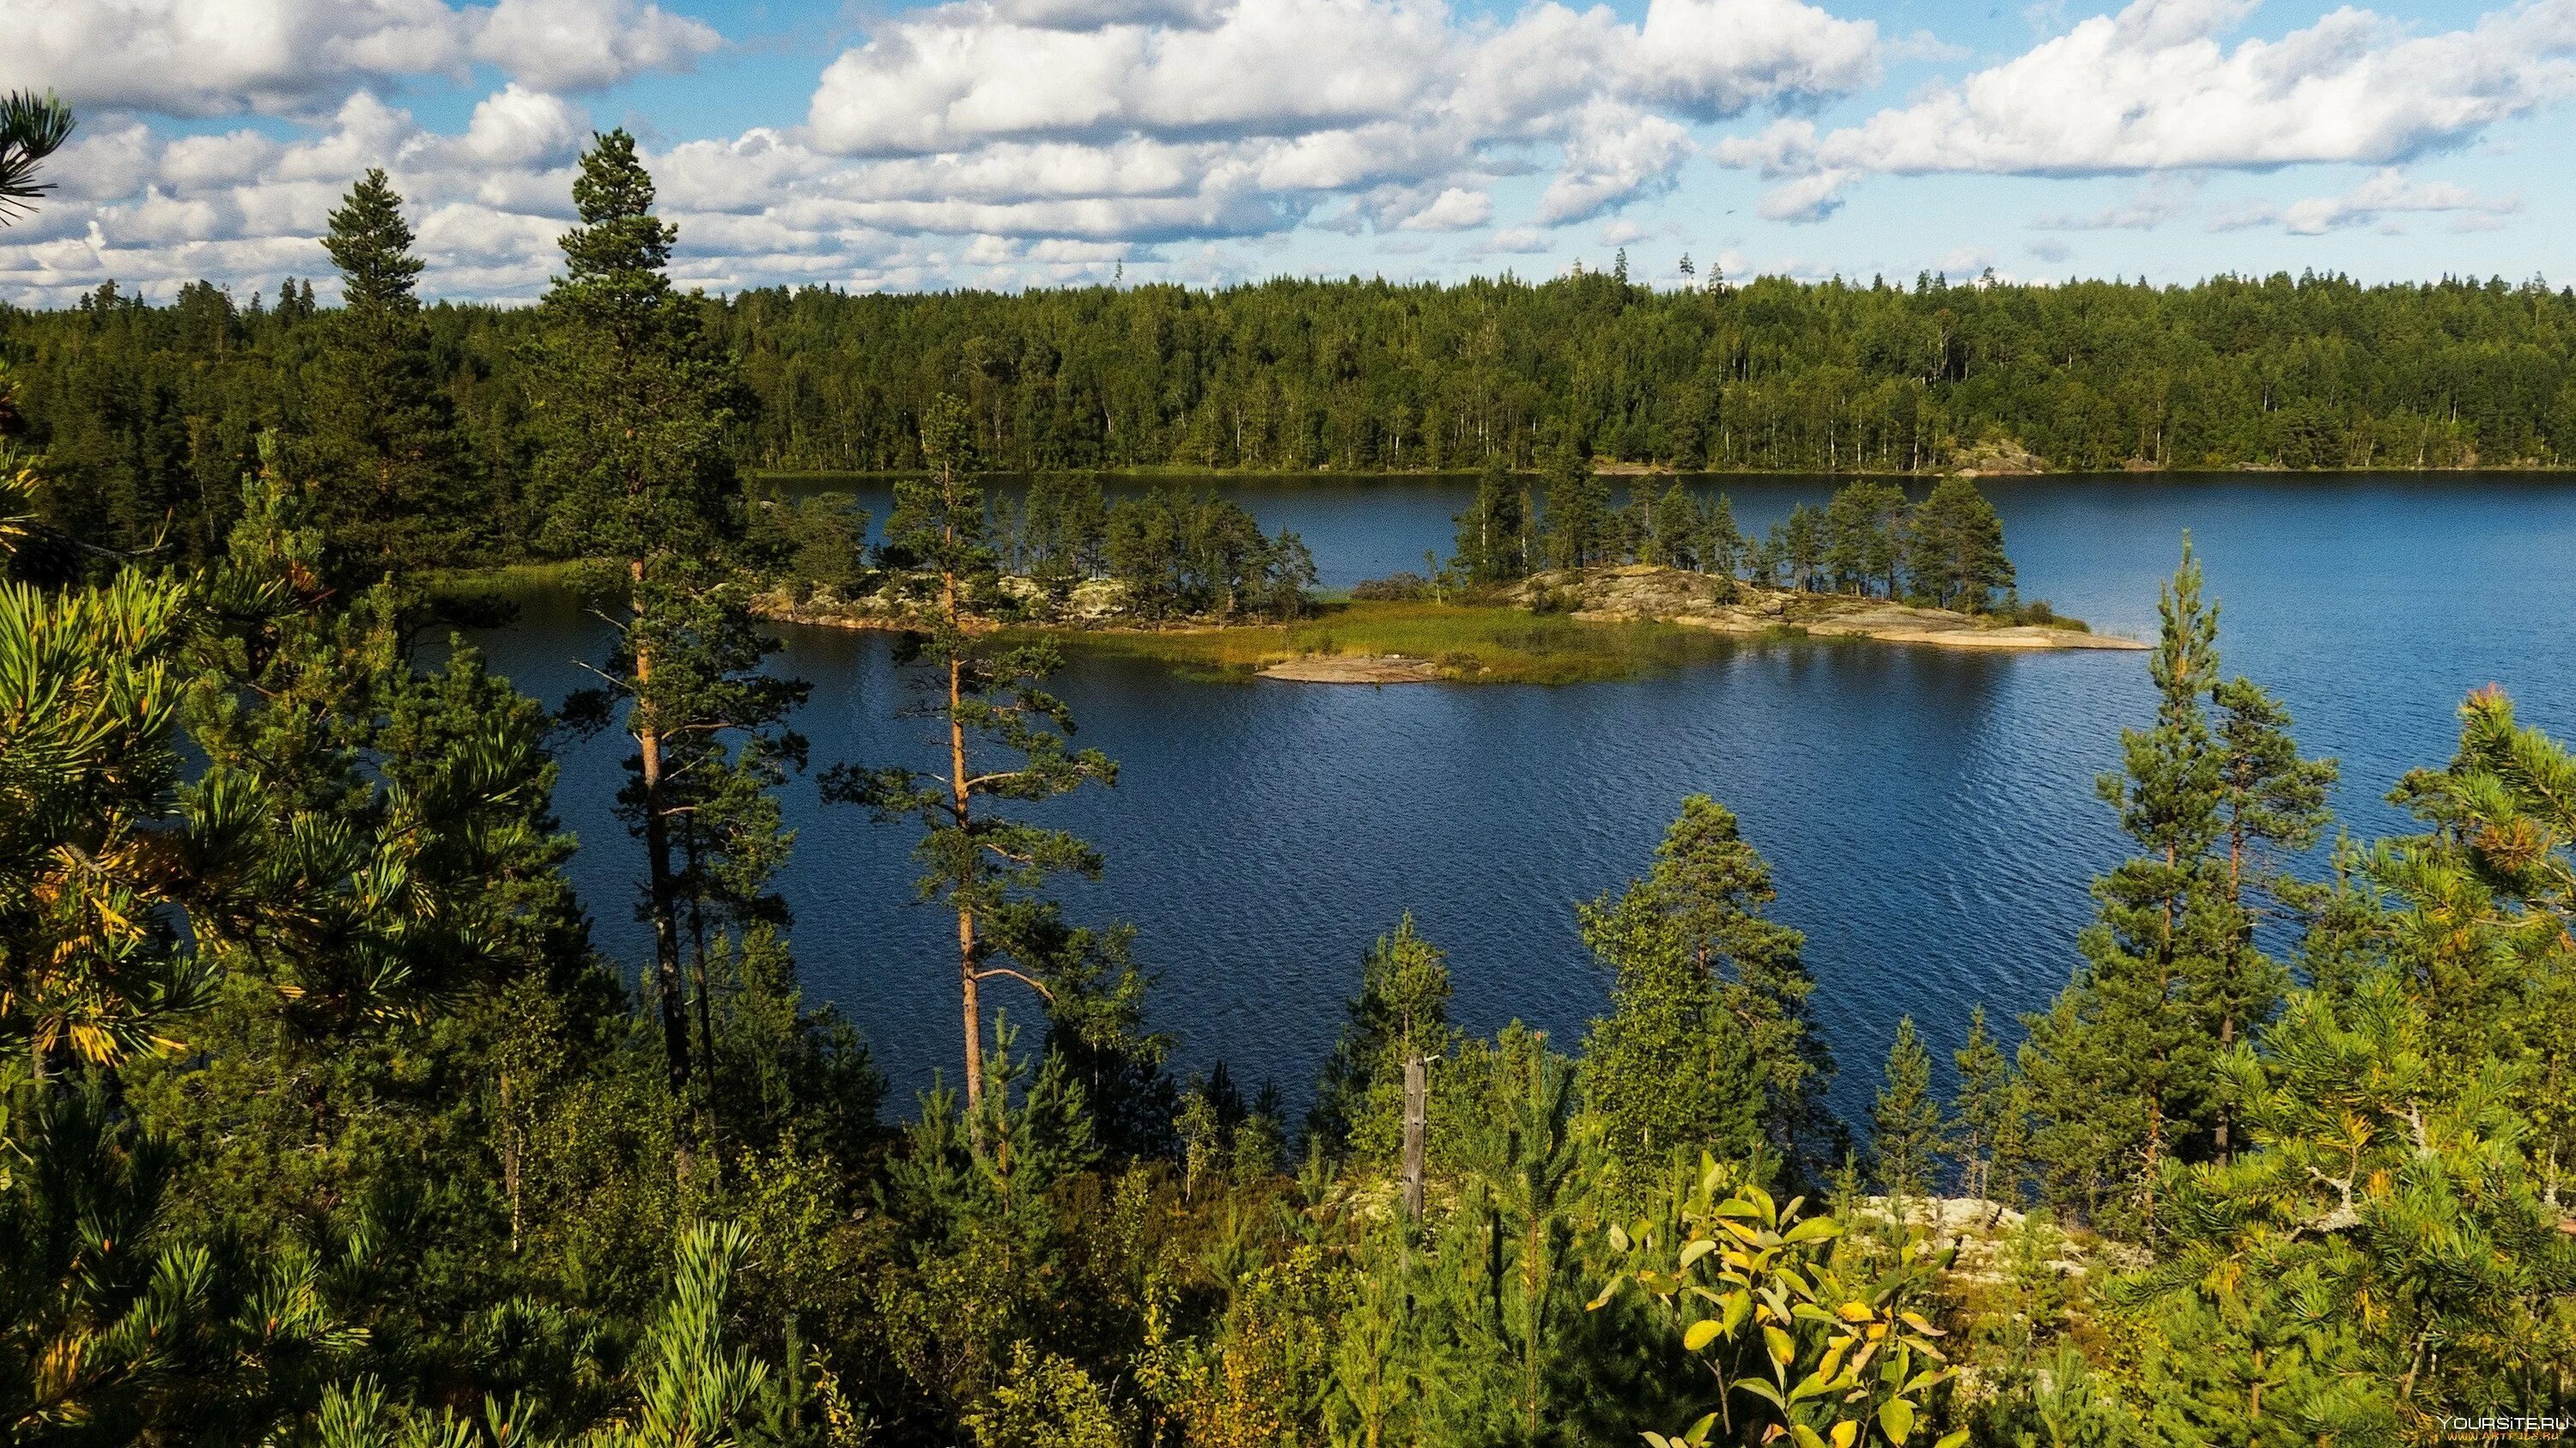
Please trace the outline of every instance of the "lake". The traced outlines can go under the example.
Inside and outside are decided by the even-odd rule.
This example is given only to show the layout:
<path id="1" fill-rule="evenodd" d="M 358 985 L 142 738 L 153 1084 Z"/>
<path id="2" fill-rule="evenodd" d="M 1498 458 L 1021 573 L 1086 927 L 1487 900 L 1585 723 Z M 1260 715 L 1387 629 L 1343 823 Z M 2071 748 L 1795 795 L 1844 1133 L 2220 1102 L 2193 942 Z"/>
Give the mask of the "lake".
<path id="1" fill-rule="evenodd" d="M 1189 683 L 1151 666 L 1075 657 L 1057 681 L 1091 744 L 1122 762 L 1121 784 L 1045 807 L 1108 854 L 1107 878 L 1063 891 L 1077 921 L 1134 921 L 1140 957 L 1158 972 L 1152 1012 L 1186 1070 L 1225 1060 L 1246 1089 L 1270 1078 L 1300 1104 L 1335 1035 L 1365 948 L 1407 911 L 1449 953 L 1458 1022 L 1481 1033 L 1518 1017 L 1572 1045 L 1604 999 L 1604 979 L 1576 940 L 1572 906 L 1639 874 L 1683 795 L 1704 791 L 1734 808 L 1777 875 L 1777 917 L 1807 932 L 1819 1020 L 1843 1067 L 1833 1104 L 1861 1117 L 1897 1017 L 1911 1013 L 1944 1067 L 1974 1002 L 1999 1021 L 2042 1006 L 2074 965 L 2092 876 L 2120 856 L 2122 842 L 2092 783 L 2153 707 L 2142 653 L 1980 655 L 1866 642 L 1746 642 L 1676 673 L 1564 688 Z M 2528 722 L 2576 736 L 2576 489 L 2559 479 L 2479 475 L 2290 477 L 1989 479 L 2024 592 L 2107 630 L 2153 638 L 2156 594 L 2190 529 L 2221 604 L 2224 668 L 2253 676 L 2287 702 L 2306 750 L 2341 758 L 2340 820 L 2359 838 L 2404 827 L 2381 797 L 2405 770 L 2448 759 L 2460 697 L 2489 681 L 2508 688 Z M 913 899 L 910 831 L 819 804 L 810 778 L 788 788 L 798 850 L 782 880 L 808 996 L 835 1001 L 864 1031 L 902 1106 L 938 1067 L 956 1075 L 953 924 Z M 1218 481 L 1264 522 L 1303 535 L 1329 588 L 1423 565 L 1473 491 L 1467 480 Z M 883 636 L 794 627 L 780 664 L 815 685 L 798 720 L 815 762 L 930 762 L 926 721 L 898 717 L 908 693 Z M 629 741 L 608 735 L 565 744 L 558 812 L 587 845 L 571 867 L 604 948 L 630 964 L 650 956 L 632 907 L 641 857 L 609 810 Z M 552 704 L 588 681 L 573 660 L 601 655 L 605 630 L 564 596 L 537 592 L 514 627 L 478 639 L 498 671 Z M 1728 477 L 1693 484 L 1730 494 L 1749 532 L 1831 492 L 1831 480 Z M 1004 981 L 992 995 L 1035 1024 L 1037 1002 Z M 884 516 L 884 483 L 842 485 Z"/>

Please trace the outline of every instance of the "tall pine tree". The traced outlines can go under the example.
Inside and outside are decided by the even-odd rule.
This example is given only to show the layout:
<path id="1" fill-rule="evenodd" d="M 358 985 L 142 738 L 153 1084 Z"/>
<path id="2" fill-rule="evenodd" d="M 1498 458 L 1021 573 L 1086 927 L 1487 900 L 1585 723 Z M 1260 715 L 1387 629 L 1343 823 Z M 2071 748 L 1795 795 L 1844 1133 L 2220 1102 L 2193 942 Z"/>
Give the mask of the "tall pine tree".
<path id="1" fill-rule="evenodd" d="M 744 531 L 739 483 L 721 440 L 742 395 L 732 364 L 703 329 L 699 301 L 674 289 L 666 270 L 677 232 L 654 215 L 655 188 L 630 135 L 620 129 L 595 138 L 573 187 L 579 224 L 560 239 L 567 265 L 541 302 L 542 339 L 533 358 L 546 443 L 537 460 L 536 486 L 546 507 L 545 538 L 556 552 L 602 563 L 591 589 L 622 604 L 623 616 L 600 707 L 622 709 L 620 725 L 637 741 L 625 806 L 646 857 L 641 909 L 654 935 L 653 989 L 662 1023 L 668 1077 L 676 1094 L 688 1088 L 693 1053 L 683 965 L 691 871 L 685 832 L 702 800 L 730 789 L 715 778 L 721 764 L 765 772 L 799 748 L 779 725 L 803 686 L 759 676 L 757 659 L 773 645 L 749 625 L 746 594 L 727 566 Z M 727 738 L 749 758 L 727 754 L 712 741 Z"/>

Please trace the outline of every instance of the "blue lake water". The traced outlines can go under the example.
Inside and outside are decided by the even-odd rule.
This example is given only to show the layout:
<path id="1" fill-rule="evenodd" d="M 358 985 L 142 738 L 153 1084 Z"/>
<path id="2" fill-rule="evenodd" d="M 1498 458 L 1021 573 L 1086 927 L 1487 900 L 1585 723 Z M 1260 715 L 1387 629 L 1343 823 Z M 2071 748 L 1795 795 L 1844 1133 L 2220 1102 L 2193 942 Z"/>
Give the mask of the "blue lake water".
<path id="1" fill-rule="evenodd" d="M 1856 642 L 1751 642 L 1676 672 L 1591 686 L 1344 686 L 1185 683 L 1152 666 L 1077 657 L 1058 681 L 1091 744 L 1122 761 L 1122 784 L 1045 807 L 1106 850 L 1108 877 L 1063 892 L 1078 920 L 1135 922 L 1140 956 L 1159 973 L 1152 1011 L 1186 1070 L 1224 1059 L 1247 1086 L 1272 1077 L 1298 1102 L 1330 1046 L 1366 946 L 1406 911 L 1449 953 L 1460 1023 L 1483 1032 L 1518 1017 L 1571 1043 L 1604 1000 L 1604 980 L 1577 942 L 1571 907 L 1638 874 L 1683 795 L 1703 791 L 1730 805 L 1776 871 L 1779 918 L 1806 931 L 1822 1025 L 1844 1068 L 1834 1103 L 1861 1114 L 1898 1016 L 1911 1013 L 1945 1063 L 1975 1002 L 2000 1021 L 2042 1005 L 2072 967 L 2091 880 L 2122 845 L 2091 784 L 2152 707 L 2141 653 L 1985 656 Z M 2404 770 L 2447 760 L 2459 698 L 2491 681 L 2515 695 L 2526 721 L 2576 736 L 2576 484 L 2546 479 L 2435 475 L 2321 478 L 2052 478 L 1989 482 L 2024 591 L 2104 629 L 2152 638 L 2157 593 L 2190 529 L 2221 604 L 2223 661 L 2285 699 L 2307 749 L 2342 759 L 2341 820 L 2361 838 L 2404 827 L 2381 798 Z M 862 1028 L 902 1099 L 957 1057 L 952 926 L 913 898 L 909 831 L 821 804 L 807 779 L 788 790 L 799 846 L 783 881 L 808 994 L 836 1001 Z M 1220 483 L 1268 526 L 1298 530 L 1330 587 L 1421 565 L 1473 488 L 1460 480 Z M 928 762 L 925 722 L 898 717 L 908 693 L 882 636 L 796 628 L 780 663 L 815 686 L 798 721 L 816 762 Z M 650 954 L 632 907 L 640 857 L 609 810 L 628 742 L 608 734 L 566 746 L 559 813 L 586 844 L 573 868 L 603 947 L 630 963 Z M 537 595 L 515 627 L 479 639 L 497 669 L 552 704 L 586 681 L 572 661 L 602 653 L 601 627 L 562 598 Z M 1749 530 L 1830 493 L 1828 481 L 1731 478 L 1700 484 L 1729 493 Z M 1000 998 L 1033 1023 L 1038 1012 L 1006 983 Z M 855 488 L 883 516 L 882 484 Z"/>

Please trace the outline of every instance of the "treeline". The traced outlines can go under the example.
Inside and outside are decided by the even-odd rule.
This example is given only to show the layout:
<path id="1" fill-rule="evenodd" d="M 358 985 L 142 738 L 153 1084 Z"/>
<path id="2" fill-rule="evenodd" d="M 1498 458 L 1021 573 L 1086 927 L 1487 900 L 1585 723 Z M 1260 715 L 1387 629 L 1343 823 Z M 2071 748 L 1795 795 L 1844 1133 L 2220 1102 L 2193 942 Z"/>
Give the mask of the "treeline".
<path id="1" fill-rule="evenodd" d="M 2341 277 L 2216 278 L 2182 288 L 2091 281 L 2049 285 L 1757 281 L 1657 291 L 1611 270 L 1533 283 L 1507 278 L 1449 286 L 1283 280 L 1210 292 L 1163 286 L 896 297 L 771 290 L 690 301 L 711 344 L 738 360 L 723 447 L 736 468 L 917 471 L 923 417 L 941 395 L 964 399 L 989 465 L 1018 473 L 1167 466 L 1353 472 L 1537 467 L 1553 445 L 1609 462 L 1715 470 L 1928 473 L 1979 461 L 2070 469 L 2555 467 L 2576 453 L 2576 298 L 2563 288 L 2468 281 L 2365 287 Z M 0 356 L 15 369 L 26 426 L 55 462 L 57 522 L 130 548 L 161 539 L 211 558 L 234 517 L 233 479 L 256 462 L 256 436 L 329 427 L 331 308 L 316 309 L 309 281 L 267 300 L 196 282 L 156 305 L 107 285 L 63 311 L 0 310 Z M 544 325 L 538 311 L 440 303 L 419 314 L 430 343 L 419 358 L 451 418 L 452 490 L 473 497 L 459 559 L 523 556 L 545 506 L 532 469 L 544 431 L 530 351 Z"/>
<path id="2" fill-rule="evenodd" d="M 1578 569 L 1634 562 L 1706 573 L 1719 581 L 1897 599 L 1974 612 L 2021 609 L 1999 516 L 1967 477 L 1946 477 L 1918 504 L 1893 482 L 1859 481 L 1839 487 L 1822 509 L 1801 503 L 1757 540 L 1743 532 L 1724 493 L 1704 502 L 1676 480 L 1661 493 L 1636 489 L 1626 507 L 1613 508 L 1606 484 L 1579 453 L 1559 446 L 1542 458 L 1543 509 L 1531 483 L 1493 462 L 1482 472 L 1475 500 L 1455 521 L 1454 550 L 1443 578 L 1469 590 L 1492 588 L 1546 569 Z"/>
<path id="3" fill-rule="evenodd" d="M 2220 670 L 2215 616 L 2189 555 L 2164 599 L 2155 713 L 2101 787 L 2135 849 L 2102 880 L 2069 986 L 2008 1042 L 1977 1016 L 1945 1100 L 1910 1022 L 1897 1030 L 1865 1138 L 1824 1108 L 1838 1053 L 1816 1030 L 1801 932 L 1774 918 L 1770 870 L 1722 804 L 1691 797 L 1632 882 L 1577 909 L 1607 1000 L 1578 1041 L 1457 1029 L 1443 952 L 1403 919 L 1359 961 L 1346 1023 L 1300 1123 L 1275 1089 L 1171 1072 L 1127 926 L 1071 919 L 1052 887 L 1111 865 L 1043 807 L 1119 777 L 1046 684 L 1053 647 L 974 626 L 966 607 L 1002 570 L 971 400 L 935 402 L 885 530 L 919 614 L 902 654 L 945 755 L 933 770 L 827 761 L 821 792 L 916 836 L 920 899 L 955 919 L 955 952 L 875 964 L 953 981 L 959 1067 L 892 1122 L 861 1038 L 797 987 L 780 796 L 810 764 L 748 602 L 759 544 L 726 445 L 732 367 L 699 306 L 671 290 L 651 182 L 621 131 L 584 155 L 563 276 L 539 309 L 537 497 L 616 633 L 594 694 L 553 719 L 457 645 L 431 658 L 416 562 L 453 516 L 422 461 L 458 439 L 436 402 L 399 200 L 371 174 L 333 217 L 332 253 L 363 303 L 331 323 L 332 366 L 375 368 L 329 432 L 261 439 L 219 552 L 202 566 L 97 557 L 34 505 L 51 459 L 13 451 L 0 513 L 0 1204 L 0 1421 L 12 1443 L 651 1448 L 973 1443 L 979 1448 L 1693 1444 L 2374 1445 L 2441 1438 L 2449 1417 L 2576 1407 L 2576 1231 L 2563 1200 L 2576 1152 L 2576 759 L 2488 691 L 2467 701 L 2457 755 L 2396 791 L 2422 827 L 2308 871 L 2335 766 L 2303 755 L 2276 700 Z M 630 741 L 622 841 L 651 953 L 604 957 L 565 878 L 550 741 L 587 727 Z"/>

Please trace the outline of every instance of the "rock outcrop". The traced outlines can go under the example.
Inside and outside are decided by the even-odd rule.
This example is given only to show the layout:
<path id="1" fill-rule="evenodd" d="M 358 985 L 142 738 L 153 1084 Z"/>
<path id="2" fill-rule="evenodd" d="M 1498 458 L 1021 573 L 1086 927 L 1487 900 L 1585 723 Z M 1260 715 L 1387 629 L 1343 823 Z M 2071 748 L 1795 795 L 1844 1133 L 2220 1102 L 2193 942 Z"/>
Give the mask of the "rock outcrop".
<path id="1" fill-rule="evenodd" d="M 2015 625 L 1960 612 L 1844 595 L 1772 589 L 1670 568 L 1642 564 L 1538 574 L 1516 585 L 1507 596 L 1518 606 L 1568 612 L 1578 619 L 1613 621 L 1660 621 L 1733 634 L 1801 633 L 1823 637 L 1852 637 L 1957 648 L 2004 650 L 2063 649 L 2135 650 L 2147 647 L 2135 640 L 2094 634 L 2072 626 Z"/>

